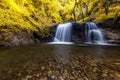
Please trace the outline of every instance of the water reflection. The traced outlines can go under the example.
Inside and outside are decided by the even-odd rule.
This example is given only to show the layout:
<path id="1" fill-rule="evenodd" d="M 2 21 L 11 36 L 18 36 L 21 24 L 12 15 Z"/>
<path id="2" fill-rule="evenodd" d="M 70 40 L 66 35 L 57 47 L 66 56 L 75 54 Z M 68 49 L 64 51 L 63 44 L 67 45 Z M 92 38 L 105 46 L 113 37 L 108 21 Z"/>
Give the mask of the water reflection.
<path id="1" fill-rule="evenodd" d="M 105 57 L 105 53 L 106 51 L 105 47 L 101 46 L 91 46 L 87 47 L 85 50 L 84 48 L 85 53 L 89 55 L 96 56 L 97 58 L 101 58 Z"/>
<path id="2" fill-rule="evenodd" d="M 94 52 L 97 56 L 97 57 L 101 58 L 105 57 L 105 48 L 103 47 L 99 47 L 95 49 L 94 48 Z"/>
<path id="3" fill-rule="evenodd" d="M 58 60 L 63 61 L 65 62 L 68 61 L 68 60 L 70 56 L 71 51 L 71 47 L 70 46 L 60 45 L 54 45 L 54 51 L 53 51 L 55 59 L 57 60 L 55 61 L 60 61 Z"/>

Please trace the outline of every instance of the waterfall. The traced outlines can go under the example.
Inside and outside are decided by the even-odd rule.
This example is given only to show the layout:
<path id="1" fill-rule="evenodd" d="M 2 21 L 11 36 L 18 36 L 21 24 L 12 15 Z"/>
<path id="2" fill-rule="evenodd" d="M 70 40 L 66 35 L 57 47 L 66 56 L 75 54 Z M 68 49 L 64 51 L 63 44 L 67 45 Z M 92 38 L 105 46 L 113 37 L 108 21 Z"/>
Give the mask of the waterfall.
<path id="1" fill-rule="evenodd" d="M 65 24 L 59 24 L 57 27 L 56 33 L 54 38 L 54 42 L 71 42 L 71 35 L 72 23 L 67 23 Z"/>
<path id="2" fill-rule="evenodd" d="M 86 23 L 85 29 L 86 41 L 86 42 L 91 43 L 99 43 L 97 44 L 105 43 L 102 33 L 95 23 L 91 22 L 87 22 L 89 23 Z"/>
<path id="3" fill-rule="evenodd" d="M 77 38 L 82 38 L 84 35 L 85 32 L 85 38 L 84 36 L 85 40 L 85 43 L 90 44 L 98 44 L 102 45 L 106 44 L 103 36 L 102 33 L 95 23 L 91 22 L 87 22 L 85 26 L 86 27 L 81 27 L 80 25 L 80 30 L 78 27 L 78 30 L 82 33 L 76 32 L 77 34 L 73 36 L 80 35 L 82 35 Z M 73 27 L 77 29 L 77 26 L 76 28 L 77 25 L 73 25 L 73 23 L 66 23 L 64 24 L 59 24 L 57 27 L 55 35 L 53 42 L 49 43 L 52 44 L 73 44 L 75 43 L 71 42 L 72 39 L 70 38 L 74 38 L 72 36 L 72 31 L 76 31 L 74 29 L 72 30 Z"/>

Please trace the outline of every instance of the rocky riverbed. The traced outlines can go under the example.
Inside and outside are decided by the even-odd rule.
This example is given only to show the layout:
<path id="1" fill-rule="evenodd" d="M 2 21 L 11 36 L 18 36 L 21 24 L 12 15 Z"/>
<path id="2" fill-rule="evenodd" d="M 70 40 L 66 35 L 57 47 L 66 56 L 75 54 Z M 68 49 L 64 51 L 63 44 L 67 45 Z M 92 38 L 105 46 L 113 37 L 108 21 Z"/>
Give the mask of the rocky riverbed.
<path id="1" fill-rule="evenodd" d="M 109 58 L 96 58 L 89 56 L 81 55 L 83 56 L 72 56 L 66 59 L 61 56 L 62 57 L 56 58 L 52 57 L 52 56 L 44 58 L 39 60 L 39 62 L 34 63 L 28 62 L 24 64 L 19 66 L 15 66 L 14 68 L 11 67 L 7 69 L 1 70 L 0 71 L 0 80 L 120 80 L 120 60 Z"/>

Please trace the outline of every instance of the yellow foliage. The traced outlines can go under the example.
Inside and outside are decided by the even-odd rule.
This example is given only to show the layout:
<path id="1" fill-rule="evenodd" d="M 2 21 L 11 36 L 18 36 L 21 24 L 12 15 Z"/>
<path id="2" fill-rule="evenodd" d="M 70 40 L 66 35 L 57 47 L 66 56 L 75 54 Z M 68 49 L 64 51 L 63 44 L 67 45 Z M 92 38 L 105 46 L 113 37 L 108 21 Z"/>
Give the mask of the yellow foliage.
<path id="1" fill-rule="evenodd" d="M 4 4 L 11 9 L 20 13 L 25 14 L 23 15 L 28 15 L 29 14 L 23 6 L 18 6 L 14 0 L 2 0 L 3 5 Z"/>
<path id="2" fill-rule="evenodd" d="M 102 14 L 93 21 L 97 22 L 107 20 L 107 19 L 111 19 L 115 18 L 116 14 L 117 13 L 111 13 L 107 15 L 103 14 Z"/>
<path id="3" fill-rule="evenodd" d="M 34 4 L 33 0 L 1 0 L 0 3 L 0 13 L 3 15 L 0 15 L 0 31 L 14 31 L 12 32 L 24 30 L 29 31 L 39 31 L 39 29 L 42 30 L 47 30 L 47 27 L 51 26 L 53 22 L 60 23 L 61 21 L 61 19 L 59 15 L 59 10 L 58 6 L 56 9 L 57 4 L 55 4 L 55 0 L 52 0 L 51 2 L 47 0 L 46 1 L 44 0 L 37 0 L 36 1 L 41 3 L 41 1 L 42 1 L 42 5 L 38 4 L 39 5 Z M 46 6 L 50 7 L 49 8 L 49 10 L 46 10 L 45 8 L 46 4 L 50 4 Z M 35 5 L 37 6 L 35 8 Z M 47 16 L 48 15 L 50 16 Z"/>
<path id="4" fill-rule="evenodd" d="M 32 25 L 22 17 L 22 15 L 14 11 L 12 11 L 8 9 L 5 10 L 1 9 L 0 8 L 0 13 L 3 15 L 0 15 L 0 30 L 2 31 L 4 29 L 8 31 L 14 31 L 25 30 L 29 30 L 27 31 L 31 30 L 34 30 L 34 26 L 33 28 Z"/>
<path id="5" fill-rule="evenodd" d="M 109 9 L 109 14 L 107 15 L 106 16 L 103 9 L 100 10 L 102 11 L 97 12 L 97 16 L 98 15 L 96 19 L 94 21 L 98 22 L 99 21 L 103 21 L 109 19 L 113 19 L 117 17 L 118 16 L 120 16 L 120 7 L 118 5 L 113 7 L 112 5 Z"/>
<path id="6" fill-rule="evenodd" d="M 64 22 L 73 21 L 74 19 L 73 13 L 73 9 L 76 3 L 75 0 L 0 0 L 0 14 L 1 12 L 0 19 L 0 31 L 22 31 L 20 30 L 32 31 L 47 30 L 47 27 L 52 26 L 54 22 L 55 23 L 58 24 L 64 21 Z M 75 15 L 77 20 L 81 22 L 82 22 L 82 18 L 84 15 L 84 19 L 85 21 L 88 20 L 91 16 L 91 18 L 95 18 L 94 22 L 95 21 L 99 21 L 104 20 L 111 18 L 115 18 L 117 16 L 115 15 L 120 15 L 120 10 L 119 3 L 114 5 L 111 5 L 109 8 L 109 14 L 107 15 L 105 15 L 104 10 L 102 3 L 105 1 L 103 0 L 76 0 L 78 5 L 77 6 L 75 9 Z M 90 14 L 87 15 L 86 13 L 87 9 Z M 80 14 L 83 13 L 83 16 Z"/>

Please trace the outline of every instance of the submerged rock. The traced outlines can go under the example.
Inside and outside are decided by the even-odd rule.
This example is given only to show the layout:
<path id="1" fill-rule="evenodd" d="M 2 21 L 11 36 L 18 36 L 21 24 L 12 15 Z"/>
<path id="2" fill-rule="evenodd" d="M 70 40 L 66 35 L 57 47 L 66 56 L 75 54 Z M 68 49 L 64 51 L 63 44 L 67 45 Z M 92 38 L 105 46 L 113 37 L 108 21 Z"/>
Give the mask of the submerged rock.
<path id="1" fill-rule="evenodd" d="M 62 60 L 61 63 L 58 61 L 55 62 L 53 57 L 48 57 L 43 59 L 41 64 L 35 63 L 28 63 L 30 64 L 34 64 L 34 66 L 32 66 L 24 67 L 24 65 L 20 67 L 20 68 L 16 66 L 17 67 L 11 70 L 12 71 L 6 70 L 0 70 L 0 76 L 0 80 L 32 80 L 119 80 L 120 76 L 120 61 L 109 58 L 104 57 L 104 58 L 97 59 L 90 56 L 86 56 L 80 55 L 82 56 L 74 56 L 70 57 L 68 62 L 66 62 Z M 52 66 L 50 67 L 48 63 L 52 63 Z M 55 65 L 59 65 L 60 68 L 58 69 L 59 68 Z M 6 76 L 1 76 L 2 75 L 8 75 Z M 47 62 L 45 61 L 48 60 Z M 118 64 L 113 64 L 116 63 Z"/>

